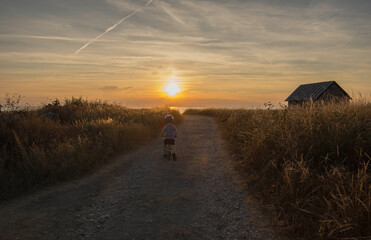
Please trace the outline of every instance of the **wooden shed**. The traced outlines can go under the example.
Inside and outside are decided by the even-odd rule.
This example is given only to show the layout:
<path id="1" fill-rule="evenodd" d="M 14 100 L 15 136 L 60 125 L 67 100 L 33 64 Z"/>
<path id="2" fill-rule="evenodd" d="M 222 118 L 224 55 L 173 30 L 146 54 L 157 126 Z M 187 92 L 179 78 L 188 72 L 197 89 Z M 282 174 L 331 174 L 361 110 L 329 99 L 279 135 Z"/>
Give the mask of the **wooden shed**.
<path id="1" fill-rule="evenodd" d="M 325 102 L 335 101 L 336 102 L 344 101 L 348 101 L 352 98 L 334 81 L 328 81 L 326 82 L 322 82 L 307 84 L 300 85 L 285 101 L 289 101 L 288 102 L 289 107 L 295 105 L 301 105 L 311 100 L 314 102 L 318 101 Z"/>

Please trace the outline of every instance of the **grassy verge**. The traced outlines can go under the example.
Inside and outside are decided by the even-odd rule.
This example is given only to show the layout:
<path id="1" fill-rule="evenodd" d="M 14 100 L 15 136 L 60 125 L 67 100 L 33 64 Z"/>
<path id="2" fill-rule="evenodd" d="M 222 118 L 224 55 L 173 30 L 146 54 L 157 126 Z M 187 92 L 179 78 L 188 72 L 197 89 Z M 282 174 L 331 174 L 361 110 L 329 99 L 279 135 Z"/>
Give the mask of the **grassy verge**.
<path id="1" fill-rule="evenodd" d="M 295 239 L 371 239 L 371 180 L 370 176 L 371 146 L 371 104 L 366 102 L 349 104 L 339 105 L 313 106 L 305 108 L 297 108 L 277 110 L 231 110 L 221 109 L 187 110 L 184 114 L 196 114 L 216 117 L 220 121 L 231 150 L 238 161 L 238 167 L 244 173 L 249 189 L 267 205 L 273 206 L 274 211 L 273 215 L 276 224 L 281 226 L 287 234 Z"/>
<path id="2" fill-rule="evenodd" d="M 179 123 L 182 119 L 181 113 L 165 108 L 141 109 L 131 109 L 113 104 L 109 104 L 98 101 L 92 102 L 73 98 L 65 101 L 63 105 L 56 101 L 36 111 L 16 111 L 0 113 L 0 200 L 9 199 L 18 195 L 58 182 L 74 178 L 87 173 L 107 162 L 115 156 L 138 146 L 158 136 L 164 124 L 164 116 L 171 113 L 175 118 L 175 122 Z"/>

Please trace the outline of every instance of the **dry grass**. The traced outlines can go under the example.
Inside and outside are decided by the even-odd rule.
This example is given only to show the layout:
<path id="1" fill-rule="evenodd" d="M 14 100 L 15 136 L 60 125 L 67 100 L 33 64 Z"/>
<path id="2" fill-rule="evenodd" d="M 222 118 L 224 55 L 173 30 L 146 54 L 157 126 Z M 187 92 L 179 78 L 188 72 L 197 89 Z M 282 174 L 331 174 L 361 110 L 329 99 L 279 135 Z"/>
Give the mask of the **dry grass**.
<path id="1" fill-rule="evenodd" d="M 13 111 L 0 113 L 0 200 L 8 199 L 51 184 L 80 176 L 93 170 L 110 160 L 114 156 L 139 146 L 159 135 L 164 123 L 164 115 L 171 113 L 178 123 L 183 119 L 179 112 L 164 108 L 142 109 L 132 109 L 99 101 L 91 102 L 80 99 L 73 98 L 65 101 L 63 105 L 56 101 L 51 104 L 45 105 L 42 109 L 35 111 Z"/>
<path id="2" fill-rule="evenodd" d="M 296 239 L 371 239 L 371 180 L 370 176 L 371 146 L 371 104 L 366 101 L 349 104 L 311 105 L 304 108 L 295 108 L 276 110 L 232 110 L 222 109 L 188 110 L 184 114 L 198 114 L 216 117 L 225 131 L 225 136 L 230 145 L 231 150 L 238 161 L 238 166 L 243 172 L 251 191 L 268 205 L 273 205 L 275 210 L 275 222 L 285 228 L 286 234 Z"/>

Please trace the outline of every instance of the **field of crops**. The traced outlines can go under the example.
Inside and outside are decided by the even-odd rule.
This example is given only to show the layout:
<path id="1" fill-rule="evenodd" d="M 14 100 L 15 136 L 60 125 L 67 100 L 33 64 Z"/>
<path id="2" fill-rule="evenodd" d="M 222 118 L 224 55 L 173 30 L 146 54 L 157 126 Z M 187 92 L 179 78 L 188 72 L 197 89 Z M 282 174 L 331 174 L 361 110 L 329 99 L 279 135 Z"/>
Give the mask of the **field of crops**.
<path id="1" fill-rule="evenodd" d="M 184 114 L 195 114 L 211 116 L 217 118 L 224 133 L 225 138 L 237 163 L 237 168 L 241 170 L 249 190 L 253 194 L 263 201 L 264 205 L 270 206 L 275 224 L 287 234 L 296 239 L 371 239 L 371 183 L 370 172 L 371 150 L 371 104 L 365 100 L 347 104 L 311 105 L 304 108 L 300 107 L 276 110 L 233 110 L 223 109 L 187 110 Z"/>
<path id="2" fill-rule="evenodd" d="M 58 100 L 44 106 L 40 109 L 31 111 L 15 109 L 0 114 L 0 200 L 8 199 L 40 188 L 48 185 L 74 178 L 90 172 L 107 162 L 117 155 L 139 146 L 158 136 L 164 124 L 164 116 L 171 113 L 175 118 L 177 124 L 183 119 L 179 112 L 165 108 L 141 109 L 133 109 L 97 101 L 89 101 L 78 98 L 67 99 L 62 105 Z"/>

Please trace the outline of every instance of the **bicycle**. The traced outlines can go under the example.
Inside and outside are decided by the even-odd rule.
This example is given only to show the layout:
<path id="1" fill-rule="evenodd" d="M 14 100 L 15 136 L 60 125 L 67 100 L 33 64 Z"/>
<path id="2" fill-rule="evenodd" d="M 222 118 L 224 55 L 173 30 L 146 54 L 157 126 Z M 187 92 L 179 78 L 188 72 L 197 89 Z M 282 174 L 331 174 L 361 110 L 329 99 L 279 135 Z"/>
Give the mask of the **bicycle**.
<path id="1" fill-rule="evenodd" d="M 173 159 L 175 162 L 176 160 L 176 154 L 173 149 L 173 145 L 169 144 L 167 144 L 166 147 L 166 156 L 167 160 L 171 161 L 169 160 Z"/>

